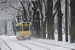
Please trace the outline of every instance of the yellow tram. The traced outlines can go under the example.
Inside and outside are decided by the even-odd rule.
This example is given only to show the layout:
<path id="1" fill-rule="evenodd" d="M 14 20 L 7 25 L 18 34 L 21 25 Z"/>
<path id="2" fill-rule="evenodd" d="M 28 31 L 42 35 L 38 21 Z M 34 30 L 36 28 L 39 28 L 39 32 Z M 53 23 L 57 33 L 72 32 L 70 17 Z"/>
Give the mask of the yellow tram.
<path id="1" fill-rule="evenodd" d="M 20 23 L 16 24 L 16 33 L 17 39 L 23 39 L 27 38 L 30 39 L 31 33 L 31 22 L 22 22 L 24 23 Z"/>

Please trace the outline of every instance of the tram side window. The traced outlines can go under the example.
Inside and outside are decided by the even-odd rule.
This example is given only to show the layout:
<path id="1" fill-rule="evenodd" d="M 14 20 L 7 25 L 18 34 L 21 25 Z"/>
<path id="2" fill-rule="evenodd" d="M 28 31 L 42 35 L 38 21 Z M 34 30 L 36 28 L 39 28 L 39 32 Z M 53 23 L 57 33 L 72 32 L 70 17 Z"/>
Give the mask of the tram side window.
<path id="1" fill-rule="evenodd" d="M 18 31 L 20 31 L 20 26 L 17 26 L 16 29 Z"/>

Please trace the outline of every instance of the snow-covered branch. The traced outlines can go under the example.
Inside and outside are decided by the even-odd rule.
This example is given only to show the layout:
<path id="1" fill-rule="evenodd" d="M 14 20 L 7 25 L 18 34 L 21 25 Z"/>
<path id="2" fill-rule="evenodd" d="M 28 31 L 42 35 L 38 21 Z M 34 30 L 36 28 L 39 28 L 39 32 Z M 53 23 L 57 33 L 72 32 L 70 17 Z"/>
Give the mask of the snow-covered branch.
<path id="1" fill-rule="evenodd" d="M 6 3 L 8 1 L 6 0 L 4 1 L 0 1 L 0 3 Z"/>
<path id="2" fill-rule="evenodd" d="M 21 10 L 16 8 L 15 7 L 10 4 L 11 7 L 17 10 Z"/>

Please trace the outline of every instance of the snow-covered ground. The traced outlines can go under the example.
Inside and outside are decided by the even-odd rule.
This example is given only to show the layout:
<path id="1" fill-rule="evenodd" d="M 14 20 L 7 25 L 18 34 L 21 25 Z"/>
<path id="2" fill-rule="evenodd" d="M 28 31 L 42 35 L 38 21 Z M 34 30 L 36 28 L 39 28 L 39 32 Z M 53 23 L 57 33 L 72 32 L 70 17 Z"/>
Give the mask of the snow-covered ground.
<path id="1" fill-rule="evenodd" d="M 70 41 L 69 42 L 65 42 L 65 35 L 63 34 L 63 41 L 58 41 L 57 39 L 58 39 L 58 34 L 55 34 L 55 40 L 48 40 L 48 39 L 36 39 L 36 38 L 31 38 L 31 40 L 18 40 L 18 39 L 16 39 L 16 36 L 0 36 L 0 37 L 2 37 L 0 38 L 0 47 L 1 47 L 1 50 L 9 50 L 9 49 L 3 41 L 4 40 L 10 46 L 10 48 L 12 48 L 12 50 L 31 50 L 21 46 L 21 45 L 18 44 L 19 43 L 29 48 L 31 48 L 32 50 L 49 50 L 50 49 L 50 50 L 72 50 L 72 48 L 75 49 L 75 43 L 70 43 Z M 12 42 L 11 40 L 13 40 Z M 14 43 L 13 41 L 15 41 Z M 1 39 L 1 38 L 3 38 Z M 2 40 L 2 39 L 4 39 Z M 10 40 L 10 39 L 12 39 Z"/>

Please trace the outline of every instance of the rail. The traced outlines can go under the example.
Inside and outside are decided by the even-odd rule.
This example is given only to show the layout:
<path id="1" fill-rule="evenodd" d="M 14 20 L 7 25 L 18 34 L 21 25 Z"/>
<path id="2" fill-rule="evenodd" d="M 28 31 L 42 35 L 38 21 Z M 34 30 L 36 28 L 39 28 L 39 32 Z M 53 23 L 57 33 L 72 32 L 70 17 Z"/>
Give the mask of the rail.
<path id="1" fill-rule="evenodd" d="M 8 44 L 0 37 L 7 46 L 9 49 L 10 50 L 12 50 Z"/>

